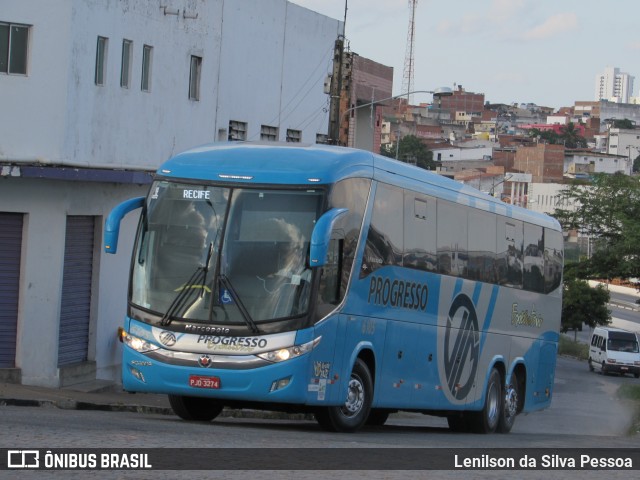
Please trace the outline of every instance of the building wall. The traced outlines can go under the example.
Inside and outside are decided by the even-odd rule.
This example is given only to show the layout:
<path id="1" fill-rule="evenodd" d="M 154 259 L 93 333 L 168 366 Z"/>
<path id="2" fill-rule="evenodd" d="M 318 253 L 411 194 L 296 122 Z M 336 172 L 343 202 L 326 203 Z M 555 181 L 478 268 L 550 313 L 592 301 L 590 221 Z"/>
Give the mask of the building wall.
<path id="1" fill-rule="evenodd" d="M 85 166 L 151 169 L 180 150 L 220 139 L 219 129 L 227 130 L 230 119 L 248 122 L 248 139 L 260 139 L 260 127 L 264 124 L 279 127 L 279 140 L 285 140 L 287 128 L 302 130 L 302 141 L 314 143 L 316 133 L 327 133 L 328 119 L 324 110 L 329 100 L 323 90 L 323 82 L 330 66 L 332 44 L 340 30 L 340 22 L 282 0 L 247 0 L 240 2 L 225 2 L 221 0 L 122 0 L 107 2 L 96 0 L 4 0 L 2 11 L 2 20 L 31 25 L 29 75 L 0 75 L 0 103 L 13 120 L 5 125 L 0 133 L 0 160 L 27 161 Z M 201 91 L 199 102 L 188 99 L 190 55 L 202 56 Z M 94 79 L 97 36 L 108 37 L 105 86 L 96 86 Z M 122 39 L 133 41 L 131 88 L 120 87 Z M 151 92 L 140 91 L 143 44 L 153 46 Z M 165 14 L 161 6 L 179 15 Z"/>
<path id="2" fill-rule="evenodd" d="M 350 101 L 348 109 L 374 102 L 379 102 L 392 96 L 393 68 L 360 56 L 356 54 L 351 54 L 351 74 L 348 87 Z M 348 115 L 349 121 L 349 134 L 347 146 L 353 147 L 376 152 L 380 152 L 380 140 L 382 120 L 381 109 L 375 104 L 357 109 Z"/>
<path id="3" fill-rule="evenodd" d="M 107 257 L 102 252 L 102 227 L 105 217 L 120 200 L 146 194 L 147 186 L 104 183 L 60 181 L 37 178 L 22 178 L 19 166 L 11 175 L 0 178 L 0 204 L 3 212 L 24 213 L 23 244 L 23 256 L 21 268 L 16 367 L 21 369 L 22 384 L 59 386 L 61 373 L 57 366 L 58 344 L 58 332 L 60 316 L 66 217 L 70 215 L 88 215 L 97 217 L 94 274 L 91 327 L 93 332 L 90 342 L 91 350 L 89 360 L 97 364 L 97 377 L 115 380 L 119 377 L 119 368 L 121 352 L 116 336 L 117 327 L 121 325 L 126 311 L 127 275 L 138 215 L 132 212 L 123 222 L 118 254 Z"/>
<path id="4" fill-rule="evenodd" d="M 621 172 L 631 176 L 633 162 L 628 157 L 611 155 L 600 155 L 589 152 L 581 152 L 565 156 L 565 160 L 564 171 L 569 174 L 592 173 L 603 173 L 612 174 L 617 172 Z"/>
<path id="5" fill-rule="evenodd" d="M 563 179 L 564 157 L 564 153 L 565 149 L 563 145 L 537 144 L 533 146 L 523 146 L 517 149 L 514 161 L 514 169 L 519 172 L 531 173 L 533 183 L 561 183 Z"/>
<path id="6" fill-rule="evenodd" d="M 484 109 L 484 94 L 479 94 L 465 91 L 461 86 L 456 90 L 454 90 L 452 95 L 444 96 L 439 96 L 440 102 L 439 108 L 449 111 L 451 118 L 455 118 L 457 113 L 458 112 L 469 113 L 467 114 L 476 113 L 481 114 Z"/>
<path id="7" fill-rule="evenodd" d="M 277 126 L 280 140 L 285 140 L 287 127 L 302 131 L 302 142 L 315 143 L 316 133 L 327 133 L 328 119 L 325 112 L 329 100 L 322 85 L 331 67 L 332 47 L 343 23 L 282 0 L 151 0 L 144 2 L 133 0 L 2 0 L 0 20 L 30 25 L 28 75 L 0 75 L 0 212 L 24 213 L 18 328 L 15 363 L 25 384 L 60 386 L 64 372 L 57 368 L 57 335 L 60 311 L 66 215 L 89 215 L 97 218 L 89 361 L 95 363 L 95 378 L 119 381 L 120 355 L 115 333 L 125 314 L 127 279 L 137 214 L 129 214 L 123 222 L 119 252 L 106 258 L 101 252 L 102 228 L 106 214 L 122 200 L 146 194 L 148 174 L 143 181 L 127 179 L 127 174 L 151 172 L 174 153 L 199 144 L 225 138 L 230 119 L 247 122 L 247 139 L 260 140 L 260 125 Z M 122 39 L 133 41 L 132 75 L 129 88 L 120 87 Z M 105 85 L 99 87 L 95 82 L 97 36 L 108 37 Z M 200 100 L 189 100 L 189 77 L 191 55 L 202 57 Z M 153 47 L 150 93 L 141 91 L 142 48 L 145 44 Z M 43 175 L 25 176 L 26 168 L 41 169 Z M 70 179 L 83 170 L 82 180 Z"/>

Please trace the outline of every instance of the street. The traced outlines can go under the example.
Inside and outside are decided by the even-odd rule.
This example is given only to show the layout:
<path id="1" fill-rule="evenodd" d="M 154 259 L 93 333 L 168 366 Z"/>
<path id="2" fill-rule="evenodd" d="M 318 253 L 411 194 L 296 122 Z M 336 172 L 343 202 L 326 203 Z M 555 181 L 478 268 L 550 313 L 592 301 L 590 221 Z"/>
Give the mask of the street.
<path id="1" fill-rule="evenodd" d="M 126 413 L 0 406 L 0 421 L 3 425 L 0 448 L 132 448 L 290 448 L 294 447 L 317 448 L 506 448 L 640 448 L 640 436 L 627 436 L 632 416 L 630 407 L 616 399 L 615 391 L 623 383 L 638 384 L 633 377 L 605 376 L 588 371 L 586 363 L 567 358 L 559 358 L 553 403 L 548 410 L 518 417 L 512 432 L 506 435 L 451 434 L 443 419 L 408 413 L 393 414 L 385 426 L 367 428 L 356 434 L 339 434 L 323 432 L 313 420 L 278 420 L 223 418 L 210 423 L 189 423 L 172 416 Z M 183 471 L 154 472 L 128 472 L 132 478 L 211 478 L 203 472 L 188 475 Z M 358 478 L 411 478 L 408 471 L 386 471 L 373 476 L 368 473 Z M 473 478 L 511 478 L 504 472 L 476 472 Z M 321 474 L 308 471 L 298 471 L 289 478 L 324 478 Z M 101 478 L 122 478 L 127 472 L 93 472 Z M 598 472 L 565 472 L 562 478 L 571 478 L 572 473 L 586 479 Z M 71 478 L 74 472 L 46 472 L 47 477 Z M 439 472 L 438 478 L 462 478 L 460 472 Z M 243 478 L 242 472 L 231 471 L 214 478 Z M 271 478 L 267 473 L 251 471 L 252 478 Z M 607 472 L 608 478 L 617 478 L 625 472 Z M 45 472 L 29 472 L 35 479 Z M 288 472 L 277 472 L 280 478 Z M 518 472 L 531 475 L 536 472 Z"/>

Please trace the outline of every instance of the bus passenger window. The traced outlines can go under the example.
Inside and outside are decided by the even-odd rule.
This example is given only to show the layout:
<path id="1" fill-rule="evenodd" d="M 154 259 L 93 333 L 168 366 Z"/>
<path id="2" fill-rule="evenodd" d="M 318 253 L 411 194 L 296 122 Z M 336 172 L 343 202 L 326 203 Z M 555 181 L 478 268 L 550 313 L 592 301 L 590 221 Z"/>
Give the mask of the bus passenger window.
<path id="1" fill-rule="evenodd" d="M 403 266 L 402 256 L 404 247 L 403 242 L 403 215 L 397 212 L 403 212 L 404 194 L 402 189 L 381 183 L 377 187 L 372 216 L 366 242 L 361 271 L 360 278 L 364 278 L 376 270 L 385 266 Z"/>

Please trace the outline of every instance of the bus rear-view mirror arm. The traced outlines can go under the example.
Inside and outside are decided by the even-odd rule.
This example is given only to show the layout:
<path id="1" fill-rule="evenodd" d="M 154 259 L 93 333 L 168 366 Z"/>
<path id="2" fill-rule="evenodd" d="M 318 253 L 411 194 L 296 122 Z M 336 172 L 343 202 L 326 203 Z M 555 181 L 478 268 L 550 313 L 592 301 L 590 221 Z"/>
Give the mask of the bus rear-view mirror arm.
<path id="1" fill-rule="evenodd" d="M 123 217 L 131 211 L 142 207 L 144 204 L 145 197 L 137 197 L 123 202 L 114 208 L 108 216 L 105 223 L 104 240 L 105 253 L 115 254 L 117 251 L 120 223 Z"/>
<path id="2" fill-rule="evenodd" d="M 310 266 L 313 268 L 325 265 L 329 245 L 333 228 L 337 219 L 342 215 L 349 211 L 345 208 L 333 208 L 322 215 L 317 221 L 312 233 L 310 248 Z"/>

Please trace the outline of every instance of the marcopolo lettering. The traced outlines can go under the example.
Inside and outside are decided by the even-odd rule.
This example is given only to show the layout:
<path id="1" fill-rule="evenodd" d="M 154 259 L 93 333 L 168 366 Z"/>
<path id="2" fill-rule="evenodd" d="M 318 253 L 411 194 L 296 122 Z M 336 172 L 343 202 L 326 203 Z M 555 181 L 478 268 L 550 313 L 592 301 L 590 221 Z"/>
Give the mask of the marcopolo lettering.
<path id="1" fill-rule="evenodd" d="M 220 345 L 236 347 L 259 348 L 263 348 L 267 346 L 268 340 L 263 338 L 255 337 L 225 337 L 206 335 L 199 335 L 197 342 L 200 343 L 204 343 L 210 345 Z"/>
<path id="2" fill-rule="evenodd" d="M 415 282 L 399 280 L 393 280 L 376 276 L 372 276 L 370 282 L 368 298 L 368 303 L 382 306 L 426 311 L 428 299 L 428 289 L 427 285 Z"/>

